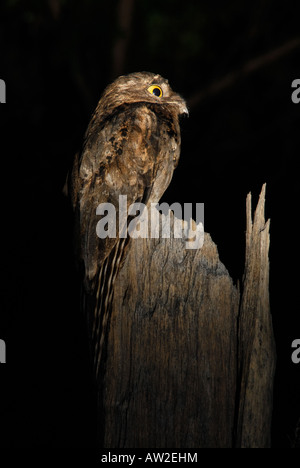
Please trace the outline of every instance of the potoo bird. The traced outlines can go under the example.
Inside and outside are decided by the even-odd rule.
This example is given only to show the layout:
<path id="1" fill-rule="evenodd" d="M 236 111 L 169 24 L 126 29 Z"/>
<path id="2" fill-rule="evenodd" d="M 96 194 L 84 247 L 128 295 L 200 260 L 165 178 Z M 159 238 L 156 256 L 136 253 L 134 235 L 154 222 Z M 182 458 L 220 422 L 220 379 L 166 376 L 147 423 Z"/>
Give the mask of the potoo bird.
<path id="1" fill-rule="evenodd" d="M 179 115 L 188 113 L 185 101 L 172 90 L 167 80 L 157 74 L 142 72 L 119 77 L 105 89 L 88 126 L 81 153 L 75 156 L 72 172 L 68 182 L 68 188 L 75 214 L 75 233 L 78 258 L 82 266 L 84 291 L 83 309 L 88 316 L 95 372 L 97 377 L 105 349 L 106 337 L 108 330 L 114 283 L 129 242 L 129 236 L 120 236 L 118 223 L 115 237 L 98 238 L 96 228 L 99 218 L 96 212 L 97 206 L 102 203 L 110 203 L 115 206 L 117 220 L 119 211 L 119 195 L 127 195 L 127 209 L 133 203 L 157 203 L 169 185 L 180 154 L 180 138 Z M 129 219 L 122 228 L 126 229 Z"/>

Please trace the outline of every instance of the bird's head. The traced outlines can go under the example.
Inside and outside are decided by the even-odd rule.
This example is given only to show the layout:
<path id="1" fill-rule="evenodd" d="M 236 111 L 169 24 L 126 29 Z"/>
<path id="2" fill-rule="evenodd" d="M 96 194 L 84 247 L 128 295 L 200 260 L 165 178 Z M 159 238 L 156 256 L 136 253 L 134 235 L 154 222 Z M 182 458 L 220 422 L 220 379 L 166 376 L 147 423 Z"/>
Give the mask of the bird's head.
<path id="1" fill-rule="evenodd" d="M 177 115 L 188 114 L 187 104 L 182 97 L 173 91 L 169 84 L 168 80 L 164 79 L 160 75 L 148 72 L 138 72 L 120 76 L 111 84 L 106 88 L 101 98 L 97 107 L 97 113 L 107 116 L 120 106 L 124 104 L 143 103 L 157 104 L 169 109 Z"/>

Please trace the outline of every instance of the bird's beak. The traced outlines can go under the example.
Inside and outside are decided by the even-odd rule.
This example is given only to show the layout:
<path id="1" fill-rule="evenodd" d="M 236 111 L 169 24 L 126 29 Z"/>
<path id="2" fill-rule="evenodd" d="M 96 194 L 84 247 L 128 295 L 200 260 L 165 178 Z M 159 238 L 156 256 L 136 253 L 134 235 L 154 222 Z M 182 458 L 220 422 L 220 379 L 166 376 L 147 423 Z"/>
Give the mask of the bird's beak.
<path id="1" fill-rule="evenodd" d="M 174 97 L 172 96 L 170 100 L 170 105 L 171 103 L 174 107 L 175 105 L 176 112 L 179 116 L 184 115 L 188 116 L 189 114 L 189 113 L 186 102 L 185 101 L 182 97 L 177 95 Z"/>
<path id="2" fill-rule="evenodd" d="M 179 115 L 184 115 L 189 116 L 189 113 L 186 102 L 185 102 L 182 98 L 178 104 L 179 104 L 178 108 L 179 106 Z"/>
<path id="3" fill-rule="evenodd" d="M 184 103 L 184 105 L 182 107 L 181 115 L 186 115 L 188 118 L 189 114 L 189 113 L 186 103 Z"/>

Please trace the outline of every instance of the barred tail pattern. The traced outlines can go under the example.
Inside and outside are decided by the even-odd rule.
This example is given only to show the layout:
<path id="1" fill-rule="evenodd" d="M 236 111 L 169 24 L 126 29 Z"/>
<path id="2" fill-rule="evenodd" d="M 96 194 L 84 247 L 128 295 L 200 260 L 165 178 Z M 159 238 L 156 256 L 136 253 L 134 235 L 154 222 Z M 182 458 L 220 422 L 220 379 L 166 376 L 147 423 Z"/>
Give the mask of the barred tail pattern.
<path id="1" fill-rule="evenodd" d="M 109 330 L 111 311 L 114 289 L 114 284 L 120 268 L 121 262 L 124 257 L 125 248 L 127 244 L 127 238 L 123 238 L 118 240 L 114 248 L 109 255 L 104 261 L 101 266 L 99 272 L 97 284 L 96 299 L 94 305 L 93 316 L 91 322 L 91 340 L 92 348 L 94 373 L 97 381 L 98 381 L 101 366 L 105 359 L 106 343 Z"/>

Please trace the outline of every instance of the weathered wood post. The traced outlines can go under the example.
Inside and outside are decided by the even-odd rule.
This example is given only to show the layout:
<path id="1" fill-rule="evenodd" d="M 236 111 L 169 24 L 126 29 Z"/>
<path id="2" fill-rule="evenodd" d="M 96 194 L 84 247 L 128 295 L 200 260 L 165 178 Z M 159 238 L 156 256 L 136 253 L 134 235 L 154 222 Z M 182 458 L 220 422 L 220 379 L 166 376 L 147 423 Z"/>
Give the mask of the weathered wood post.
<path id="1" fill-rule="evenodd" d="M 265 222 L 264 216 L 265 188 L 264 184 L 258 203 L 252 224 L 251 205 L 251 194 L 248 194 L 246 208 L 247 219 L 246 238 L 246 252 L 245 267 L 239 317 L 239 328 L 238 333 L 239 349 L 238 356 L 239 360 L 238 379 L 238 402 L 237 447 L 270 447 L 271 439 L 270 430 L 272 413 L 273 381 L 276 355 L 270 310 L 269 293 L 269 265 L 268 254 L 270 241 L 269 236 L 270 221 Z"/>
<path id="2" fill-rule="evenodd" d="M 205 234 L 203 248 L 196 250 L 186 250 L 183 239 L 136 239 L 131 244 L 124 264 L 116 280 L 107 348 L 107 361 L 102 377 L 102 387 L 99 393 L 100 402 L 99 427 L 102 433 L 102 443 L 105 448 L 145 448 L 268 447 L 270 443 L 273 377 L 275 362 L 275 350 L 269 304 L 268 278 L 269 274 L 268 250 L 269 246 L 269 223 L 264 221 L 264 185 L 252 223 L 250 194 L 247 200 L 246 262 L 241 291 L 235 286 L 226 269 L 219 259 L 217 249 L 209 234 Z"/>

